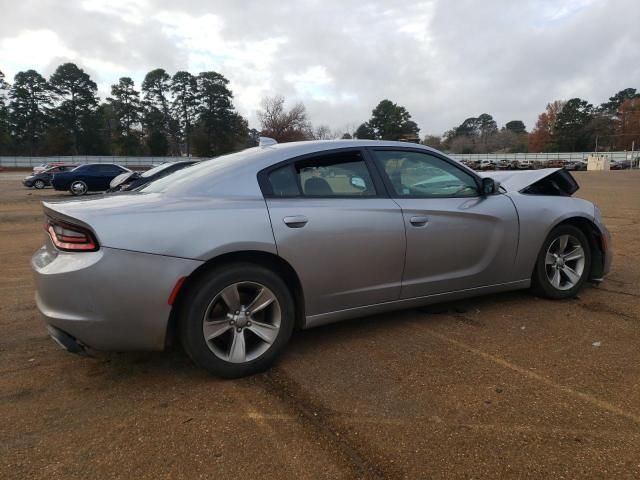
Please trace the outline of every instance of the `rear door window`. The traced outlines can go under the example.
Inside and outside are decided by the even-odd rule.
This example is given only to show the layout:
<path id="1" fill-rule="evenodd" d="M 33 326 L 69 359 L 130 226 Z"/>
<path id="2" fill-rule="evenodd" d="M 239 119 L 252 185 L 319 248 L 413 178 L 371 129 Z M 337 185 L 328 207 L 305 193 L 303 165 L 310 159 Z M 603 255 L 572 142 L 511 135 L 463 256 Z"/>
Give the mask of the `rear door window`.
<path id="1" fill-rule="evenodd" d="M 347 151 L 315 156 L 301 160 L 271 172 L 268 176 L 268 180 L 273 196 L 333 197 L 375 197 L 377 193 L 373 180 L 366 163 L 360 151 Z"/>

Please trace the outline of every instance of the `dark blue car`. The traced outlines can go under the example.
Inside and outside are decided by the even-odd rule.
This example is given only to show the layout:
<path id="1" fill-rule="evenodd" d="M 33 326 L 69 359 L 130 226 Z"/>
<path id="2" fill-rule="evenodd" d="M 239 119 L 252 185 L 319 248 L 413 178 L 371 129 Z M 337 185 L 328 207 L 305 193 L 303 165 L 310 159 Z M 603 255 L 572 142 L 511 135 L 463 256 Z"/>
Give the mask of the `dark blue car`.
<path id="1" fill-rule="evenodd" d="M 68 190 L 74 195 L 83 195 L 90 191 L 103 191 L 107 190 L 112 179 L 121 174 L 126 172 L 130 172 L 130 170 L 119 165 L 115 164 L 99 163 L 101 164 L 89 164 L 81 165 L 71 171 L 54 174 L 51 183 L 55 189 L 63 191 Z"/>

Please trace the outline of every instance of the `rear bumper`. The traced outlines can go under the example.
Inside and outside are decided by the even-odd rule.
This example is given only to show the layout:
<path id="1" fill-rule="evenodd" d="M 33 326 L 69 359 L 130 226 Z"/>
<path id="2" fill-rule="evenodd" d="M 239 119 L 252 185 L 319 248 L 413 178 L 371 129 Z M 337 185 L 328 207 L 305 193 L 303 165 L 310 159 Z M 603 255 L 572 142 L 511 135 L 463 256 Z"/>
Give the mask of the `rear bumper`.
<path id="1" fill-rule="evenodd" d="M 97 252 L 66 253 L 57 251 L 49 242 L 32 256 L 32 266 L 36 287 L 36 303 L 47 324 L 73 338 L 77 343 L 97 350 L 114 351 L 163 350 L 171 308 L 167 301 L 178 279 L 189 274 L 203 262 L 101 247 Z"/>

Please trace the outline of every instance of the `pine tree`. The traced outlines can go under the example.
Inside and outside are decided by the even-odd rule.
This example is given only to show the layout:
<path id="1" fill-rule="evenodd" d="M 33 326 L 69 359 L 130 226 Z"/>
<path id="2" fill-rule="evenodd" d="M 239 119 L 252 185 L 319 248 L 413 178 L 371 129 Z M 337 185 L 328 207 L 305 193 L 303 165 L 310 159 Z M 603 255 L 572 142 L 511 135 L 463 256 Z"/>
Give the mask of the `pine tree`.
<path id="1" fill-rule="evenodd" d="M 9 118 L 10 126 L 14 134 L 16 153 L 34 155 L 38 152 L 42 140 L 50 117 L 50 109 L 52 105 L 52 94 L 46 79 L 33 69 L 17 73 L 9 94 Z"/>

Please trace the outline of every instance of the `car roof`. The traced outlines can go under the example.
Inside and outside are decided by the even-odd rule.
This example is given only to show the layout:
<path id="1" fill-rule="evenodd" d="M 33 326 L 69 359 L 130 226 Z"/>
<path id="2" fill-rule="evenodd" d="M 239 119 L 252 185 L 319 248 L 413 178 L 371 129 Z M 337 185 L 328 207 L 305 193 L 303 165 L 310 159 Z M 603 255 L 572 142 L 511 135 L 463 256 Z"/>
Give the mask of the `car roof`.
<path id="1" fill-rule="evenodd" d="M 426 146 L 407 142 L 391 141 L 357 140 L 326 140 L 293 142 L 250 148 L 234 153 L 202 161 L 188 169 L 181 170 L 169 176 L 151 183 L 148 189 L 142 189 L 149 192 L 173 191 L 177 194 L 208 195 L 215 192 L 216 196 L 232 197 L 245 196 L 261 196 L 256 179 L 257 172 L 283 161 L 308 154 L 319 153 L 341 149 L 372 147 L 391 147 L 420 150 L 442 154 L 436 150 Z"/>
<path id="2" fill-rule="evenodd" d="M 117 164 L 110 162 L 94 162 L 90 163 L 81 164 L 78 166 L 85 166 L 102 165 L 112 165 L 121 166 Z"/>

